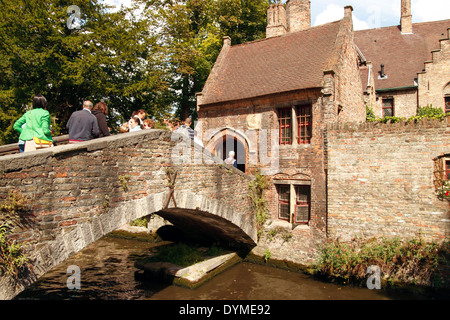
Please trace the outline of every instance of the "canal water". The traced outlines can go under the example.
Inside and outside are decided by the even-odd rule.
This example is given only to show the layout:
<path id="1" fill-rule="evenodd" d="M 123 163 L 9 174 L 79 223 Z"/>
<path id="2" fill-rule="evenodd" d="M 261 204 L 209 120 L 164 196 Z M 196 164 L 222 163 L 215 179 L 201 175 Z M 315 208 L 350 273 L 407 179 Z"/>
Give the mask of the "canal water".
<path id="1" fill-rule="evenodd" d="M 133 266 L 136 260 L 147 256 L 156 250 L 157 243 L 110 237 L 105 237 L 92 244 L 43 276 L 32 286 L 17 296 L 15 300 L 171 300 L 362 300 L 421 299 L 425 297 L 410 294 L 406 295 L 393 295 L 381 290 L 371 290 L 322 282 L 304 274 L 271 267 L 244 262 L 238 264 L 213 278 L 198 288 L 192 289 L 161 283 L 157 281 L 147 282 L 141 282 L 135 279 L 135 272 L 139 270 Z M 78 266 L 80 271 L 80 289 L 68 289 L 68 280 L 72 273 L 67 272 L 70 266 Z"/>

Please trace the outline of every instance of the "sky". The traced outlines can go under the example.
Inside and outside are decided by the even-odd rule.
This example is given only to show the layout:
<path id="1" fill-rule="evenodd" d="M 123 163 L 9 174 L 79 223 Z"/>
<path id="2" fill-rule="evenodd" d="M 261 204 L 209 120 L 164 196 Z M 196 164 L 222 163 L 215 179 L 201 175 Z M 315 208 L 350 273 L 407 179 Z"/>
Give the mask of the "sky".
<path id="1" fill-rule="evenodd" d="M 401 0 L 311 0 L 311 22 L 312 26 L 320 25 L 329 22 L 340 20 L 344 14 L 344 7 L 350 4 L 353 8 L 353 15 L 354 29 L 357 30 L 377 28 L 398 25 L 400 20 L 400 12 Z M 450 0 L 412 0 L 412 17 L 413 23 L 450 19 Z M 132 0 L 103 0 L 105 3 L 118 6 L 122 4 L 126 6 L 130 5 Z"/>

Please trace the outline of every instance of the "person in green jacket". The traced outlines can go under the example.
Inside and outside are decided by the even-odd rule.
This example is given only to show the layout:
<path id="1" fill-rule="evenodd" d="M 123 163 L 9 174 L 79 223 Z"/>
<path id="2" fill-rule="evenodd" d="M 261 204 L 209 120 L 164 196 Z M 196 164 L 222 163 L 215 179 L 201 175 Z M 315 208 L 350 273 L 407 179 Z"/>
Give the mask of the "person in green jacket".
<path id="1" fill-rule="evenodd" d="M 36 148 L 33 141 L 33 137 L 37 137 L 49 141 L 53 141 L 51 134 L 50 123 L 50 114 L 46 109 L 47 105 L 47 101 L 45 97 L 39 94 L 33 97 L 33 109 L 28 111 L 19 119 L 14 123 L 13 128 L 20 133 L 19 139 L 25 141 L 25 152 L 36 150 Z"/>

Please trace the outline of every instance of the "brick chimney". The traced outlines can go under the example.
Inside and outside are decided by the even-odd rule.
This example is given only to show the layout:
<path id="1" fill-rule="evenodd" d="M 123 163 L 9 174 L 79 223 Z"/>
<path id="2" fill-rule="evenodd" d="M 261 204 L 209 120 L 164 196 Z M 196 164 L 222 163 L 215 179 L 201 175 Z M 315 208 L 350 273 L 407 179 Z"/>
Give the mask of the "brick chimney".
<path id="1" fill-rule="evenodd" d="M 411 34 L 412 32 L 412 23 L 411 4 L 411 0 L 401 0 L 401 19 L 400 23 L 401 33 L 404 34 Z"/>
<path id="2" fill-rule="evenodd" d="M 276 4 L 271 4 L 267 11 L 267 21 L 266 34 L 266 38 L 276 37 L 287 33 L 287 29 L 286 10 L 283 4 L 278 3 Z"/>
<path id="3" fill-rule="evenodd" d="M 305 30 L 311 28 L 311 6 L 309 0 L 288 0 L 286 3 L 287 22 L 287 26 L 288 32 L 293 32 Z"/>
<path id="4" fill-rule="evenodd" d="M 351 30 L 353 30 L 353 16 L 352 11 L 353 13 L 353 7 L 349 5 L 344 7 L 344 18 L 349 22 Z"/>

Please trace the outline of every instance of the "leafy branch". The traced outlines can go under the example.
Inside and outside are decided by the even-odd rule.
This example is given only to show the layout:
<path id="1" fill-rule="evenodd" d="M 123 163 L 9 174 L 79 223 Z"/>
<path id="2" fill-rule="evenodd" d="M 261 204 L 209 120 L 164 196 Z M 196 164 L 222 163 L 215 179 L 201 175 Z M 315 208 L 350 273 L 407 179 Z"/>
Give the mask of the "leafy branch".
<path id="1" fill-rule="evenodd" d="M 264 192 L 269 186 L 267 178 L 258 171 L 255 176 L 255 180 L 254 180 L 249 183 L 250 195 L 250 199 L 256 215 L 258 229 L 261 229 L 267 219 L 269 215 L 267 207 L 267 203 L 263 195 Z"/>
<path id="2" fill-rule="evenodd" d="M 0 221 L 0 275 L 4 272 L 17 278 L 25 269 L 28 265 L 29 259 L 24 253 L 24 249 L 23 245 L 10 238 L 9 236 L 16 225 L 20 223 L 21 219 L 20 213 L 23 213 L 27 208 L 29 201 L 24 197 L 20 191 L 13 190 L 15 191 L 9 191 L 8 196 L 0 205 L 0 214 L 1 212 Z"/>

